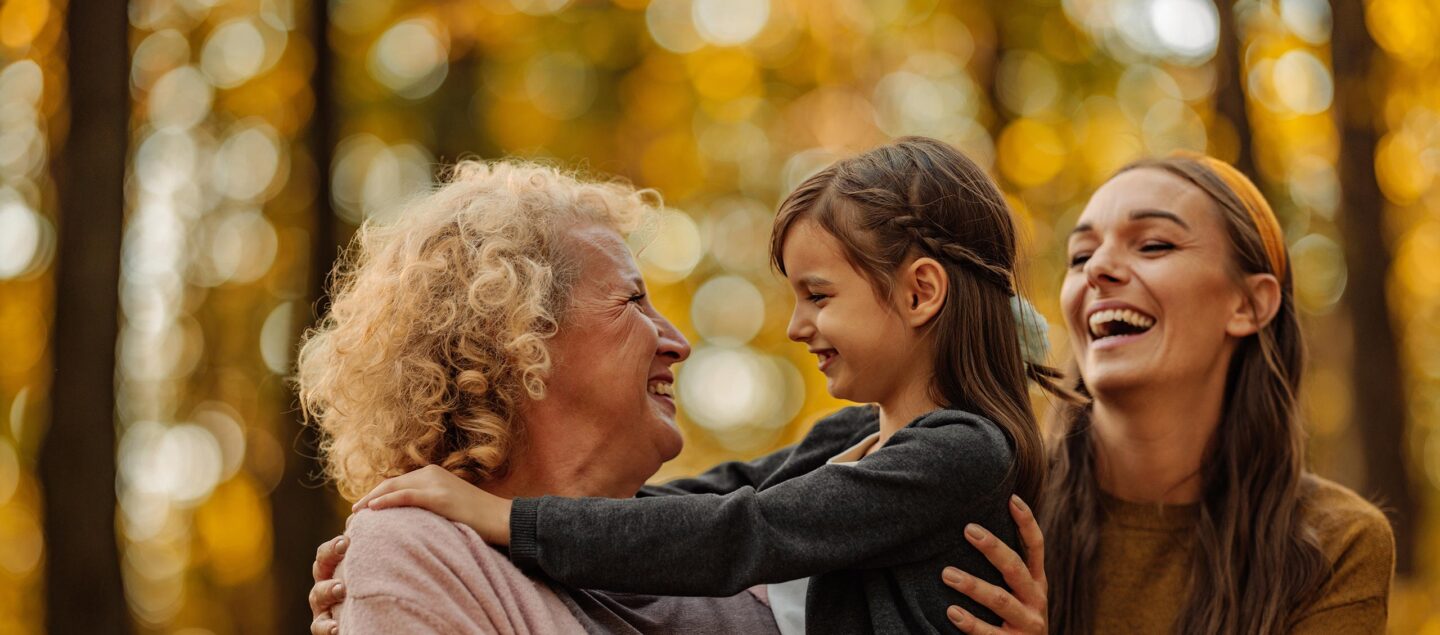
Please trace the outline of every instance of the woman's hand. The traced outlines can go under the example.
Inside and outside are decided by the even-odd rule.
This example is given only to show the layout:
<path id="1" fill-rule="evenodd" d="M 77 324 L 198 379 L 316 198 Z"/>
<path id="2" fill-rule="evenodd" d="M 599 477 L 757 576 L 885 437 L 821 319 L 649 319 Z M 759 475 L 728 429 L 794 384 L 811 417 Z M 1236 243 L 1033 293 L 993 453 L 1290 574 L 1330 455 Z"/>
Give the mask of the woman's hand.
<path id="1" fill-rule="evenodd" d="M 1027 552 L 1027 560 L 1022 561 L 1017 553 L 992 534 L 975 524 L 965 527 L 966 539 L 985 555 L 1002 574 L 1011 591 L 993 585 L 953 567 L 947 567 L 942 574 L 944 583 L 995 612 L 1005 623 L 1000 627 L 992 626 L 957 606 L 950 606 L 946 614 L 954 625 L 963 632 L 973 635 L 1008 634 L 1043 634 L 1047 632 L 1047 584 L 1044 568 L 1044 538 L 1032 512 L 1019 497 L 1012 496 L 1010 509 Z"/>
<path id="2" fill-rule="evenodd" d="M 490 545 L 508 546 L 510 539 L 510 517 L 512 505 L 510 500 L 495 496 L 461 479 L 443 468 L 432 464 L 403 475 L 385 480 L 354 504 L 352 510 L 410 506 L 422 508 L 471 527 Z"/>
<path id="3" fill-rule="evenodd" d="M 312 575 L 315 583 L 309 594 L 309 603 L 312 610 L 312 621 L 309 632 L 313 635 L 339 635 L 338 623 L 334 616 L 334 608 L 344 599 L 345 589 L 343 583 L 333 579 L 337 568 L 349 544 L 349 539 L 342 535 L 332 539 L 321 545 L 317 550 L 315 560 L 312 566 Z"/>

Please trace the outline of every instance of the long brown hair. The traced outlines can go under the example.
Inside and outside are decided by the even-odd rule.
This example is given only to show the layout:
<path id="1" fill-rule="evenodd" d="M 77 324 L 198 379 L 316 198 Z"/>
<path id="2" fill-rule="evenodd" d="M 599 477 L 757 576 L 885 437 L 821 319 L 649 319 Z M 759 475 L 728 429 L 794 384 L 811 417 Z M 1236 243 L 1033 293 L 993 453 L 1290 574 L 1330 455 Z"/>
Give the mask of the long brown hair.
<path id="1" fill-rule="evenodd" d="M 913 256 L 928 256 L 942 263 L 950 282 L 943 307 L 926 328 L 935 337 L 932 396 L 936 403 L 986 416 L 1000 426 L 1013 444 L 1015 457 L 1011 472 L 1016 493 L 1031 501 L 1041 493 L 1044 476 L 1043 449 L 1027 391 L 1027 376 L 1049 385 L 1058 372 L 1024 361 L 1016 323 L 1011 308 L 1016 251 L 1016 232 L 1007 203 L 995 185 L 976 164 L 950 146 L 929 138 L 909 137 L 835 163 L 802 183 L 780 206 L 771 234 L 771 261 L 782 274 L 786 271 L 781 252 L 787 230 L 800 219 L 812 219 L 839 241 L 848 260 L 867 278 L 879 298 L 889 301 L 896 271 Z"/>
<path id="2" fill-rule="evenodd" d="M 1304 434 L 1295 412 L 1304 354 L 1289 271 L 1279 272 L 1283 299 L 1271 323 L 1240 341 L 1227 371 L 1222 418 L 1201 468 L 1202 492 L 1187 592 L 1176 626 L 1176 633 L 1270 633 L 1287 629 L 1289 616 L 1318 593 L 1329 571 L 1313 529 L 1304 522 L 1305 493 L 1310 484 L 1304 465 Z M 1056 633 L 1088 633 L 1093 629 L 1097 556 L 1104 512 L 1096 476 L 1095 451 L 1090 429 L 1091 408 L 1085 404 L 1061 404 L 1057 410 L 1059 427 L 1051 442 L 1048 490 L 1040 514 L 1047 544 L 1046 570 L 1050 585 L 1049 622 Z M 1230 273 L 1238 283 L 1245 274 L 1276 273 L 1256 225 L 1237 192 L 1214 170 L 1197 157 L 1174 156 L 1137 162 L 1120 170 L 1161 169 L 1207 192 L 1225 223 L 1231 247 Z M 1084 391 L 1083 381 L 1076 375 L 1076 390 Z"/>

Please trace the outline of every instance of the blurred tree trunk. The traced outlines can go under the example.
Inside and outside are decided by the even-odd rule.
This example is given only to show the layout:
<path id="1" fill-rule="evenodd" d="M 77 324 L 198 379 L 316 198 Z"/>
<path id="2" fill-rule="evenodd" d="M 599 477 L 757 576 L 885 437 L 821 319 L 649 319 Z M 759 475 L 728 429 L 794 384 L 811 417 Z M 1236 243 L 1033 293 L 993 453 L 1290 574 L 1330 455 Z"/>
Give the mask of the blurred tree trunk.
<path id="1" fill-rule="evenodd" d="M 278 437 L 290 447 L 283 476 L 272 494 L 273 527 L 275 538 L 273 553 L 279 623 L 275 632 L 304 632 L 312 619 L 307 594 L 313 583 L 311 568 L 317 546 L 341 532 L 343 527 L 334 513 L 331 496 L 323 485 L 322 467 L 318 459 L 318 436 L 314 427 L 305 425 L 298 406 L 292 417 L 283 421 Z M 334 143 L 333 55 L 328 44 L 328 1 L 311 0 L 311 40 L 315 49 L 315 68 L 311 83 L 316 105 L 308 143 L 316 180 L 309 248 L 310 263 L 307 294 L 316 319 L 328 310 L 323 285 L 337 254 L 334 215 L 330 205 L 329 173 Z"/>
<path id="2" fill-rule="evenodd" d="M 129 92 L 128 19 L 124 2 L 101 2 L 72 7 L 68 14 L 70 127 L 68 138 L 58 155 L 56 180 L 59 201 L 53 384 L 50 426 L 39 451 L 38 470 L 44 493 L 46 628 L 49 633 L 123 633 L 131 631 L 119 565 L 116 529 L 116 430 L 114 403 L 119 268 L 124 207 L 123 188 L 127 148 Z"/>
<path id="3" fill-rule="evenodd" d="M 1243 70 L 1243 43 L 1234 9 L 1234 0 L 1214 0 L 1219 19 L 1219 31 L 1214 66 L 1216 70 L 1216 87 L 1215 106 L 1219 114 L 1227 120 L 1236 136 L 1236 155 L 1234 166 L 1256 183 L 1261 183 L 1256 172 L 1252 153 L 1251 132 L 1248 124 L 1247 105 L 1245 90 L 1245 76 Z"/>
<path id="4" fill-rule="evenodd" d="M 993 138 L 998 141 L 999 136 L 1011 120 L 1009 109 L 1000 101 L 1001 81 L 999 66 L 1006 51 L 1013 46 L 1014 37 L 1006 31 L 1009 27 L 1006 18 L 1010 17 L 1013 21 L 1018 8 L 1005 0 L 991 0 L 986 6 L 993 37 L 993 47 L 988 50 L 975 50 L 975 56 L 984 63 L 977 72 L 976 82 L 983 88 L 994 118 L 988 127 Z"/>
<path id="5" fill-rule="evenodd" d="M 1366 27 L 1363 3 L 1350 0 L 1332 0 L 1333 22 L 1332 52 L 1335 81 L 1335 110 L 1340 136 L 1339 177 L 1343 193 L 1340 225 L 1348 269 L 1348 281 L 1343 300 L 1350 314 L 1353 342 L 1352 382 L 1354 394 L 1354 419 L 1363 443 L 1367 480 L 1365 493 L 1378 497 L 1380 504 L 1391 511 L 1397 546 L 1397 571 L 1405 575 L 1413 571 L 1416 515 L 1415 497 L 1406 471 L 1405 438 L 1406 411 L 1403 378 L 1386 290 L 1391 258 L 1384 234 L 1384 198 L 1375 175 L 1376 123 L 1382 112 L 1371 90 L 1372 64 L 1380 54 Z"/>

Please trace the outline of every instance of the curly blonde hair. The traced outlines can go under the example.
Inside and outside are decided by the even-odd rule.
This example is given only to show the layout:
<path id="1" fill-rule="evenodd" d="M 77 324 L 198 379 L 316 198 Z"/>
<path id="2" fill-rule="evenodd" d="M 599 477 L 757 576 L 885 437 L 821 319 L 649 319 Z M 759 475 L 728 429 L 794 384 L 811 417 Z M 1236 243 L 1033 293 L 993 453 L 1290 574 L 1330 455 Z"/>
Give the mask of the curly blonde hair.
<path id="1" fill-rule="evenodd" d="M 655 217 L 659 195 L 616 182 L 586 182 L 552 167 L 516 161 L 466 161 L 453 166 L 443 186 L 411 202 L 388 224 L 366 221 L 333 272 L 330 313 L 304 336 L 294 377 L 305 418 L 320 429 L 327 476 L 335 480 L 343 497 L 354 500 L 384 479 L 434 463 L 475 484 L 503 474 L 524 429 L 517 412 L 524 401 L 543 398 L 550 361 L 547 340 L 556 333 L 578 273 L 578 262 L 567 256 L 567 231 L 593 223 L 627 234 Z"/>

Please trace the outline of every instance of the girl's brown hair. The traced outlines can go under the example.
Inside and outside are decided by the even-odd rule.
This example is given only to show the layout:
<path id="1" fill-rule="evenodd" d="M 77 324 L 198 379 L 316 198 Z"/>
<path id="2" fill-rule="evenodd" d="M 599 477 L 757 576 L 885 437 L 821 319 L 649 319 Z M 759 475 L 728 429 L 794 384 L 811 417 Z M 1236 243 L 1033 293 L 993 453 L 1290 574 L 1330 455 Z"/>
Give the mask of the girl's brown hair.
<path id="1" fill-rule="evenodd" d="M 882 301 L 890 301 L 896 271 L 914 257 L 929 256 L 943 265 L 950 282 L 941 312 L 927 326 L 928 335 L 935 337 L 932 394 L 936 403 L 986 416 L 1001 427 L 1014 445 L 1015 461 L 1011 470 L 1016 493 L 1032 502 L 1041 493 L 1044 475 L 1042 446 L 1027 390 L 1027 376 L 1053 388 L 1057 372 L 1025 361 L 1011 304 L 1016 256 L 1016 233 L 1010 211 L 1001 193 L 980 167 L 947 144 L 928 138 L 908 137 L 833 164 L 805 181 L 781 204 L 771 234 L 771 261 L 782 274 L 786 271 L 781 252 L 788 229 L 802 219 L 814 221 L 839 241 L 849 262 L 868 280 Z"/>
<path id="2" fill-rule="evenodd" d="M 1240 342 L 1228 368 L 1222 417 L 1201 470 L 1202 497 L 1186 597 L 1175 629 L 1179 633 L 1267 633 L 1288 630 L 1288 617 L 1319 593 L 1329 569 L 1312 528 L 1304 522 L 1305 491 L 1311 486 L 1303 462 L 1303 432 L 1295 411 L 1304 354 L 1289 272 L 1278 272 L 1283 293 L 1279 309 L 1270 323 Z M 1103 512 L 1090 429 L 1091 407 L 1070 402 L 1057 408 L 1059 428 L 1051 441 L 1047 496 L 1039 509 L 1047 544 L 1046 572 L 1050 583 L 1049 623 L 1059 632 L 1088 633 L 1093 629 L 1097 556 Z M 1200 157 L 1175 156 L 1138 162 L 1120 170 L 1159 169 L 1176 176 L 1208 193 L 1225 224 L 1233 255 L 1229 268 L 1238 285 L 1249 274 L 1276 272 L 1256 225 L 1239 194 Z M 1077 373 L 1076 390 L 1085 391 Z"/>

